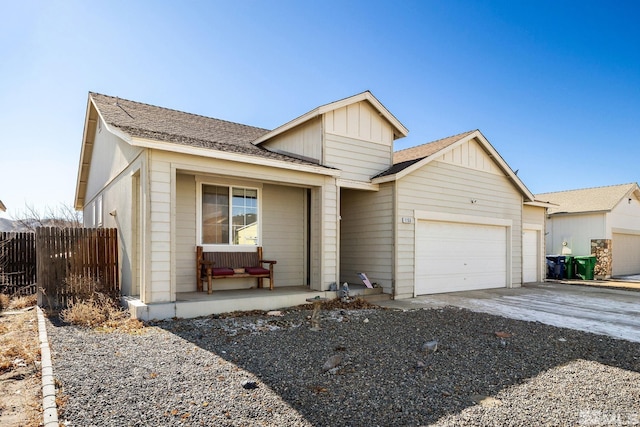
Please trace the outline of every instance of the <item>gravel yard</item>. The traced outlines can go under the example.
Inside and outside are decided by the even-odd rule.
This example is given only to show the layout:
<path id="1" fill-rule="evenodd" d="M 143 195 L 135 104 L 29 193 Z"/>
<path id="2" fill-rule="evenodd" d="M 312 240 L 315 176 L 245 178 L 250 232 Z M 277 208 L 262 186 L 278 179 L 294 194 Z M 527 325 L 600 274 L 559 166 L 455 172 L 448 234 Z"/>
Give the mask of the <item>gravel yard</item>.
<path id="1" fill-rule="evenodd" d="M 261 315 L 223 318 L 205 318 L 159 322 L 144 329 L 141 334 L 106 333 L 70 326 L 47 325 L 53 355 L 54 373 L 67 399 L 60 417 L 67 426 L 360 426 L 479 425 L 640 425 L 640 344 L 577 331 L 449 307 L 440 309 L 401 311 L 376 309 L 323 311 L 322 331 L 310 331 L 307 318 L 309 310 L 284 311 L 282 317 Z M 436 352 L 423 350 L 424 343 L 438 340 Z M 338 365 L 322 367 L 330 359 Z"/>

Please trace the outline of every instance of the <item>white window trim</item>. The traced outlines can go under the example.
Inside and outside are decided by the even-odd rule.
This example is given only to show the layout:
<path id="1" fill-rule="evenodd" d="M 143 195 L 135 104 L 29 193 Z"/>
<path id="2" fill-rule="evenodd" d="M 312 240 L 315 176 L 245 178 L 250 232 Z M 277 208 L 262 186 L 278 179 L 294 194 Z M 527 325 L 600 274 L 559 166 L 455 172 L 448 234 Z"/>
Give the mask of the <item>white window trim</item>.
<path id="1" fill-rule="evenodd" d="M 204 179 L 196 178 L 196 245 L 202 246 L 205 251 L 232 252 L 242 251 L 253 252 L 257 246 L 262 246 L 262 187 L 260 184 L 231 180 L 218 180 Z M 202 189 L 204 185 L 218 186 L 231 188 L 235 187 L 238 188 L 253 189 L 257 191 L 258 197 L 258 239 L 256 245 L 212 244 L 202 244 Z"/>

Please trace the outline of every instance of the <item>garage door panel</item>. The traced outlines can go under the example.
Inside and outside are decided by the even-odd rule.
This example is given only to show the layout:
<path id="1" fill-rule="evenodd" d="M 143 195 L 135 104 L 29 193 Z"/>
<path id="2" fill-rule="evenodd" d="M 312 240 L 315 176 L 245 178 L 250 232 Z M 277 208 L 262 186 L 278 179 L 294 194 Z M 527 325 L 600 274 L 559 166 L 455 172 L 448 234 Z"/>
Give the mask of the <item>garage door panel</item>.
<path id="1" fill-rule="evenodd" d="M 612 250 L 612 273 L 614 276 L 625 275 L 640 274 L 640 235 L 631 234 L 613 233 Z"/>
<path id="2" fill-rule="evenodd" d="M 419 221 L 418 226 L 417 238 L 416 293 L 421 294 L 502 287 L 506 286 L 507 269 L 506 228 L 498 226 L 428 221 Z"/>

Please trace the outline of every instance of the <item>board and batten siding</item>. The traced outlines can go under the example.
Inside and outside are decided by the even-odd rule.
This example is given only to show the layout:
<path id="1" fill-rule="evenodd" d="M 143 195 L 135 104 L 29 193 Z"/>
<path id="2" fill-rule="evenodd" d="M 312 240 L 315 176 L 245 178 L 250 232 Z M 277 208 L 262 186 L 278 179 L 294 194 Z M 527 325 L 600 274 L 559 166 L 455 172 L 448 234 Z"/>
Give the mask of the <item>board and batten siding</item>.
<path id="1" fill-rule="evenodd" d="M 276 152 L 289 153 L 300 156 L 304 158 L 313 159 L 320 163 L 322 160 L 322 139 L 321 135 L 322 131 L 322 122 L 320 116 L 271 139 L 262 144 L 262 146 Z"/>
<path id="2" fill-rule="evenodd" d="M 98 119 L 99 123 L 96 129 L 95 137 L 88 177 L 85 198 L 87 202 L 97 195 L 107 184 L 121 174 L 134 160 L 140 153 L 142 149 L 130 145 L 117 136 L 109 132 L 101 119 Z"/>
<path id="3" fill-rule="evenodd" d="M 506 176 L 490 171 L 482 170 L 443 160 L 436 160 L 400 179 L 397 183 L 397 201 L 398 205 L 396 223 L 397 231 L 396 235 L 398 256 L 396 270 L 396 298 L 408 298 L 413 296 L 414 289 L 415 249 L 415 221 L 408 223 L 402 223 L 401 218 L 413 218 L 415 211 L 446 213 L 507 220 L 511 221 L 511 257 L 506 261 L 511 263 L 511 286 L 521 285 L 522 196 Z"/>
<path id="4" fill-rule="evenodd" d="M 274 279 L 276 287 L 299 286 L 306 284 L 306 271 L 305 218 L 306 190 L 301 188 L 271 185 L 264 185 L 262 193 L 262 215 L 261 228 L 263 252 L 264 259 L 276 260 Z"/>
<path id="5" fill-rule="evenodd" d="M 393 274 L 393 188 L 392 184 L 381 185 L 379 192 L 375 192 L 341 189 L 340 210 L 340 283 L 362 283 L 356 273 L 365 273 L 372 283 L 376 282 L 381 285 L 386 293 L 392 293 Z"/>
<path id="6" fill-rule="evenodd" d="M 324 155 L 323 164 L 342 170 L 341 179 L 365 182 L 369 182 L 371 177 L 392 165 L 393 129 L 390 123 L 378 115 L 377 111 L 366 101 L 353 104 L 325 113 L 324 118 Z"/>

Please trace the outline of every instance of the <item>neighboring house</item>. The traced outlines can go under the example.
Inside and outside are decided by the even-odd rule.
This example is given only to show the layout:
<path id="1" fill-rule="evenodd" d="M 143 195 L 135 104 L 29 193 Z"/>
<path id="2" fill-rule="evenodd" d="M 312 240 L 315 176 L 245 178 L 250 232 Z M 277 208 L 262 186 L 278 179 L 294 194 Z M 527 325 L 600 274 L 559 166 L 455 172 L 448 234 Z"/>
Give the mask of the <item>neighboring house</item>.
<path id="1" fill-rule="evenodd" d="M 6 207 L 2 202 L 0 199 L 0 211 L 5 212 L 6 212 Z"/>
<path id="2" fill-rule="evenodd" d="M 553 204 L 548 210 L 546 248 L 547 255 L 567 253 L 576 256 L 587 256 L 593 254 L 598 245 L 604 245 L 607 254 L 610 254 L 610 261 L 606 265 L 604 276 L 614 276 L 640 274 L 640 189 L 637 183 L 537 194 L 536 198 Z"/>
<path id="3" fill-rule="evenodd" d="M 122 292 L 138 317 L 185 317 L 244 308 L 276 308 L 283 300 L 264 302 L 287 290 L 301 289 L 303 296 L 321 295 L 336 283 L 359 283 L 357 273 L 363 272 L 393 298 L 406 298 L 421 294 L 483 288 L 510 287 L 544 279 L 544 224 L 547 204 L 534 201 L 533 195 L 479 131 L 472 131 L 394 153 L 394 141 L 407 135 L 407 129 L 368 91 L 317 108 L 271 131 L 93 93 L 89 95 L 75 199 L 75 207 L 84 211 L 85 225 L 119 228 Z M 276 259 L 275 292 L 259 290 L 261 300 L 252 306 L 231 300 L 220 306 L 215 294 L 193 306 L 187 300 L 204 298 L 196 294 L 195 247 L 199 244 L 207 250 L 245 251 L 262 245 L 265 259 Z M 214 289 L 249 289 L 255 282 L 238 279 L 217 279 Z"/>

